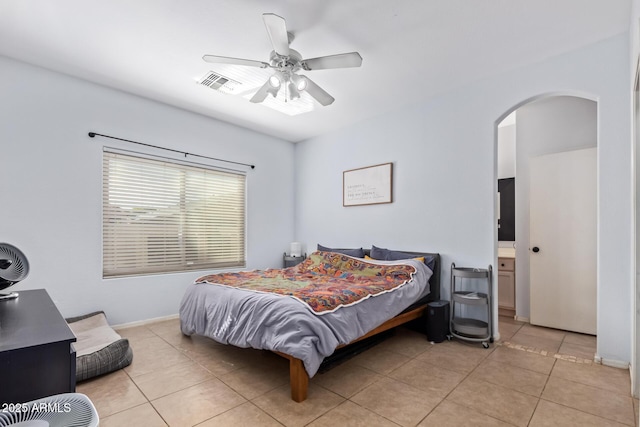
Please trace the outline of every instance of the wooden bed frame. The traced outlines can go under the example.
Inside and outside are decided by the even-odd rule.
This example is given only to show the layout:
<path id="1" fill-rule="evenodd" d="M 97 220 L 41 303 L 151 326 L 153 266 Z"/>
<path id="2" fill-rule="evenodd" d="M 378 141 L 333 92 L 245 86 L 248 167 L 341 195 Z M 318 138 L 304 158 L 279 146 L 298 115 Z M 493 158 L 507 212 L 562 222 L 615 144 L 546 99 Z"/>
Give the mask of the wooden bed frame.
<path id="1" fill-rule="evenodd" d="M 418 256 L 435 256 L 434 272 L 429 281 L 431 287 L 431 291 L 425 302 L 413 306 L 385 322 L 376 328 L 346 345 L 337 346 L 337 349 L 342 348 L 391 329 L 411 321 L 422 317 L 427 307 L 427 303 L 431 301 L 436 301 L 440 299 L 440 255 L 435 253 L 425 253 L 401 251 L 403 252 Z M 309 377 L 301 360 L 290 355 L 276 351 L 275 353 L 289 360 L 290 368 L 290 378 L 291 398 L 296 402 L 306 401 L 308 389 Z M 369 255 L 368 250 L 364 250 Z"/>

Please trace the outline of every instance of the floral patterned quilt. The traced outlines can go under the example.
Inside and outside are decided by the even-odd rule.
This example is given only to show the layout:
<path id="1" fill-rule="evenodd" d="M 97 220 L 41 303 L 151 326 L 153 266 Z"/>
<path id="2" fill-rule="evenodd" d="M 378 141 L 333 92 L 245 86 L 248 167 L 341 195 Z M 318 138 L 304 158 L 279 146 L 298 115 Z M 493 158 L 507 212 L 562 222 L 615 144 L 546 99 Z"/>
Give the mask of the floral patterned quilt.
<path id="1" fill-rule="evenodd" d="M 304 261 L 296 266 L 283 269 L 258 270 L 232 273 L 223 273 L 204 276 L 196 280 L 197 284 L 215 284 L 259 292 L 274 293 L 295 298 L 305 304 L 316 314 L 324 314 L 332 312 L 341 307 L 355 304 L 367 298 L 395 290 L 412 279 L 417 268 L 407 264 L 389 265 L 375 264 L 333 252 L 315 252 Z"/>

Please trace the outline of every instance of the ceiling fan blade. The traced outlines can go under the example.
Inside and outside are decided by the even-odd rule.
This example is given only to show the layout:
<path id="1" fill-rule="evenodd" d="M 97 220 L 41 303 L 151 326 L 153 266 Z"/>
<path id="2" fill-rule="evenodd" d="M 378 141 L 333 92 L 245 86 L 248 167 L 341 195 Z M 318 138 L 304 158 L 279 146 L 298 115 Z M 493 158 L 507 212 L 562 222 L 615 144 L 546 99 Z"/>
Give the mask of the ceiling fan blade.
<path id="1" fill-rule="evenodd" d="M 332 104 L 335 100 L 332 96 L 325 91 L 319 86 L 307 77 L 305 75 L 304 77 L 307 83 L 305 90 L 310 95 L 317 101 L 322 105 L 325 106 Z"/>
<path id="2" fill-rule="evenodd" d="M 358 52 L 352 52 L 348 53 L 326 56 L 302 60 L 301 65 L 303 69 L 308 70 L 331 69 L 339 68 L 360 67 L 362 63 L 362 58 Z"/>
<path id="3" fill-rule="evenodd" d="M 265 68 L 269 67 L 269 63 L 259 61 L 244 59 L 228 57 L 212 55 L 204 55 L 203 60 L 210 63 L 216 63 L 227 64 Z"/>
<path id="4" fill-rule="evenodd" d="M 272 13 L 264 13 L 263 18 L 270 40 L 275 52 L 279 55 L 284 56 L 289 56 L 289 42 L 285 19 Z"/>
<path id="5" fill-rule="evenodd" d="M 264 101 L 269 93 L 270 93 L 275 97 L 277 93 L 278 88 L 273 88 L 268 79 L 263 86 L 256 92 L 250 100 L 250 102 L 255 103 L 260 103 Z"/>

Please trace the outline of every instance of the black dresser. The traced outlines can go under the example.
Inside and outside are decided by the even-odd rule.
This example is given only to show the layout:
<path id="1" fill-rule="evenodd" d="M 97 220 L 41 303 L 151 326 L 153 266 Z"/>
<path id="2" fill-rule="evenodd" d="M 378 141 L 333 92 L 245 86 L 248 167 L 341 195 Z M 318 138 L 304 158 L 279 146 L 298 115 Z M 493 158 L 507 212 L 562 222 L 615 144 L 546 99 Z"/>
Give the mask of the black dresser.
<path id="1" fill-rule="evenodd" d="M 17 299 L 0 301 L 0 404 L 20 403 L 51 395 L 75 391 L 76 357 L 73 343 L 77 340 L 45 289 L 34 290 L 20 291 Z"/>

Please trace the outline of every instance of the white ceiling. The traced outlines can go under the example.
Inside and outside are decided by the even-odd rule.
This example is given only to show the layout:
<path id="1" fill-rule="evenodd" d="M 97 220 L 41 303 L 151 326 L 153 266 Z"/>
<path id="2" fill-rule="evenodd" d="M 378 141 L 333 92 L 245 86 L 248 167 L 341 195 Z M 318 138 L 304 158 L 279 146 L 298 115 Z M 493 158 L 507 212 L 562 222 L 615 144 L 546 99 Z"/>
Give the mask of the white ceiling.
<path id="1" fill-rule="evenodd" d="M 629 30 L 630 0 L 248 0 L 0 0 L 0 54 L 26 62 L 169 104 L 291 141 L 300 141 L 414 103 L 452 88 L 535 62 Z M 213 66 L 200 59 L 205 54 L 238 57 L 268 62 L 271 47 L 262 19 L 264 12 L 272 12 L 286 18 L 288 30 L 296 36 L 291 46 L 306 58 L 355 51 L 363 57 L 362 68 L 311 71 L 304 73 L 337 99 L 333 104 L 302 115 L 289 116 L 237 96 L 219 93 L 195 83 Z"/>

